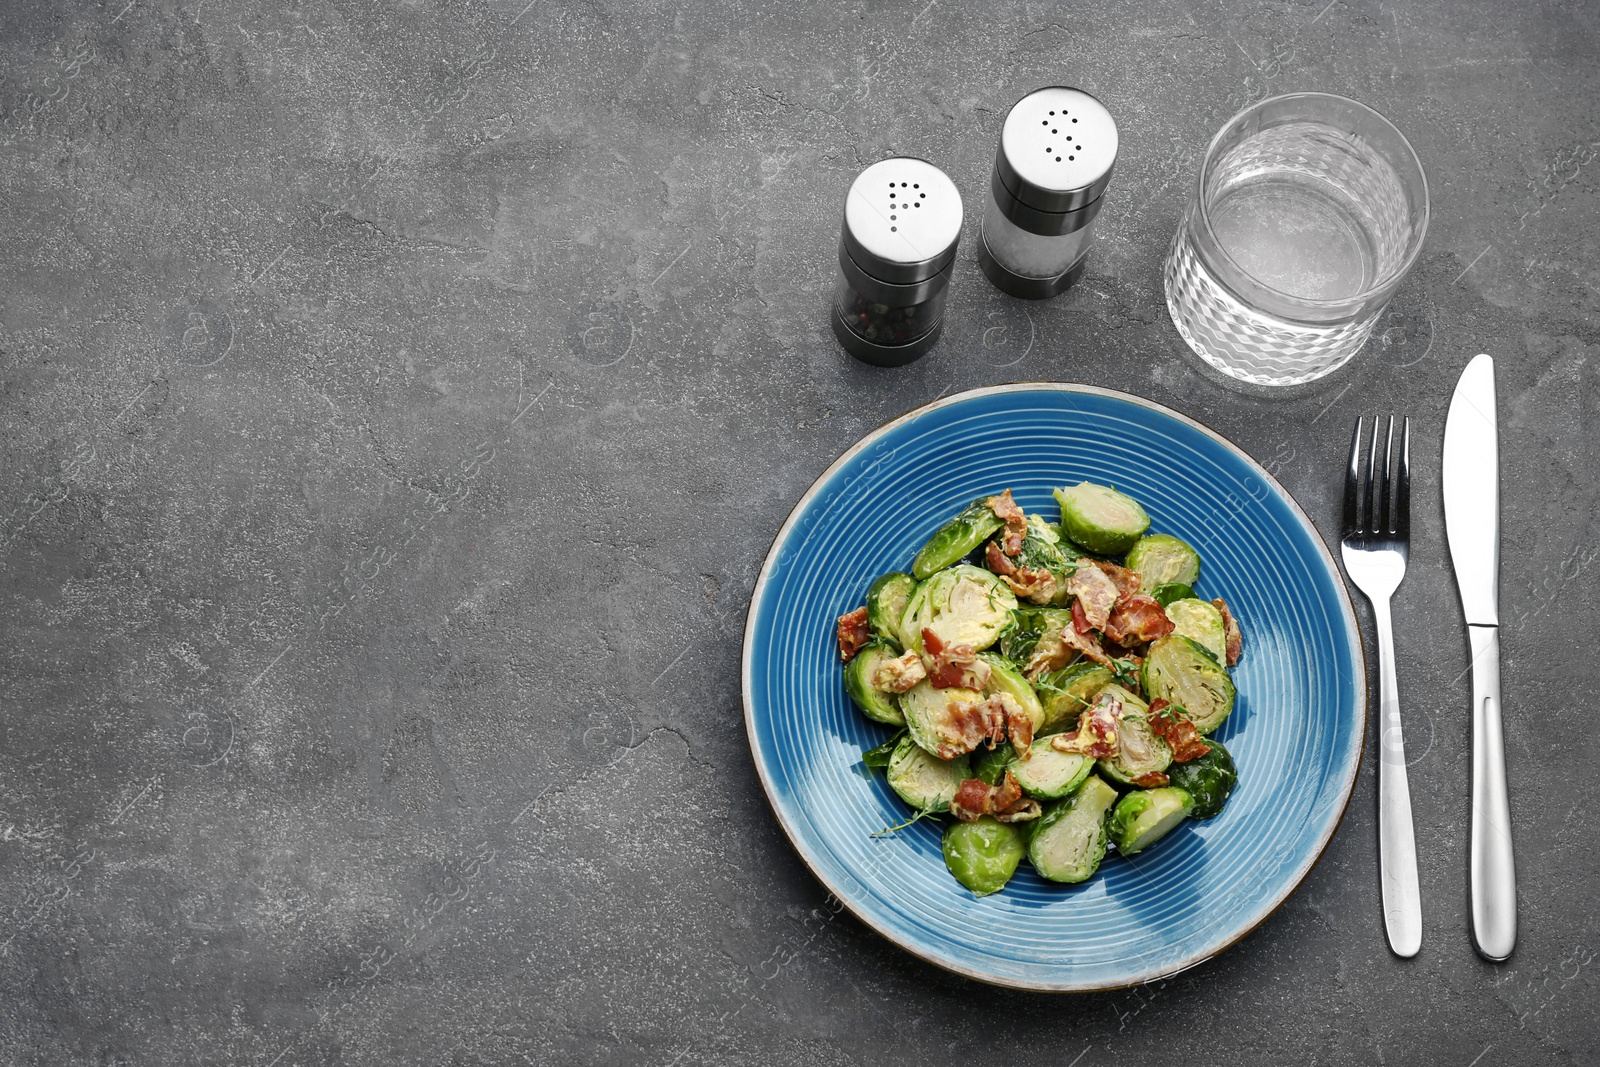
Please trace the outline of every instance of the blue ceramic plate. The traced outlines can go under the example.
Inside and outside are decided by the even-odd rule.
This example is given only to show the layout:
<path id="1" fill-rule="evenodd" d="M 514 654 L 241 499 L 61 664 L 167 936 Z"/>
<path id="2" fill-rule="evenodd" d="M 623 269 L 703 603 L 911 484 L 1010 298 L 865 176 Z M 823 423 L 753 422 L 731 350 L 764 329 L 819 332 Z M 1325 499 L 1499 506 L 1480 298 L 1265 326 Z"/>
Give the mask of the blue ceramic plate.
<path id="1" fill-rule="evenodd" d="M 802 858 L 831 892 L 869 926 L 924 960 L 983 981 L 1020 988 L 1074 992 L 1115 988 L 1171 975 L 1214 955 L 1259 925 L 1301 882 L 1332 836 L 1354 785 L 1366 730 L 1365 660 L 1348 595 L 1329 552 L 1305 515 L 1275 480 L 1233 444 L 1182 414 L 1130 395 L 1076 385 L 1020 384 L 966 392 L 920 408 L 876 430 L 843 454 L 804 494 L 777 535 L 754 590 L 745 630 L 742 677 L 746 724 L 755 763 L 777 817 Z M 889 837 L 870 836 L 909 814 L 880 775 L 865 773 L 859 756 L 893 732 L 860 716 L 844 693 L 833 633 L 837 616 L 862 604 L 868 584 L 881 573 L 907 569 L 920 544 L 944 521 L 976 497 L 1010 487 L 1023 508 L 1055 517 L 1051 488 L 1085 479 L 1114 485 L 1144 503 L 1156 530 L 1190 541 L 1204 560 L 1198 592 L 1226 598 L 1246 636 L 1235 710 L 1217 734 L 1238 762 L 1239 783 L 1222 815 L 1207 822 L 1190 821 L 1134 861 L 1109 855 L 1096 878 L 1076 887 L 1045 882 L 1025 862 L 1003 892 L 977 899 L 945 871 L 940 848 L 941 821 L 925 820 Z"/>

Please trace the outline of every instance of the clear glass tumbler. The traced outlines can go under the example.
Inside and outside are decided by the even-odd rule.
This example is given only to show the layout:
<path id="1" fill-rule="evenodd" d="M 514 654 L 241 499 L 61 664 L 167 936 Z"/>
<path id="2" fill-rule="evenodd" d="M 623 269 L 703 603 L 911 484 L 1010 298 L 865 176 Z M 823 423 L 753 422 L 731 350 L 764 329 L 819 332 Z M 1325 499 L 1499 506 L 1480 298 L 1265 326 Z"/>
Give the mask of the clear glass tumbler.
<path id="1" fill-rule="evenodd" d="M 1381 115 L 1360 103 L 1329 94 L 1299 93 L 1270 98 L 1240 112 L 1212 139 L 1166 263 L 1164 280 L 1169 310 L 1180 335 L 1203 360 L 1225 374 L 1257 385 L 1295 385 L 1318 379 L 1344 364 L 1361 348 L 1379 315 L 1420 253 L 1429 221 L 1429 196 L 1422 166 L 1407 139 Z"/>

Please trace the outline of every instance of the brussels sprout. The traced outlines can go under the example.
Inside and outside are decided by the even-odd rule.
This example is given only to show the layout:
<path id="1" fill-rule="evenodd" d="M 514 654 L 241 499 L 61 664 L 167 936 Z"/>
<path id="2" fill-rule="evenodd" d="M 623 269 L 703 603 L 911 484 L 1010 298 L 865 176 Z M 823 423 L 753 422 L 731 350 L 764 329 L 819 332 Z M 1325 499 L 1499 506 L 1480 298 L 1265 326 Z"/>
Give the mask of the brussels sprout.
<path id="1" fill-rule="evenodd" d="M 918 586 L 907 605 L 899 626 L 903 646 L 922 653 L 922 629 L 931 629 L 947 648 L 966 644 L 976 651 L 990 647 L 1012 624 L 1012 613 L 1017 607 L 1016 597 L 1000 578 L 984 569 L 963 564 L 940 571 Z"/>
<path id="2" fill-rule="evenodd" d="M 1116 755 L 1098 760 L 1099 771 L 1113 781 L 1131 786 L 1141 775 L 1165 771 L 1172 761 L 1172 750 L 1164 739 L 1155 735 L 1150 726 L 1148 705 L 1135 694 L 1116 684 L 1103 687 L 1099 696 L 1112 695 L 1122 706 L 1117 729 L 1118 745 Z"/>
<path id="3" fill-rule="evenodd" d="M 1008 740 L 1000 744 L 991 750 L 985 749 L 975 753 L 971 756 L 972 776 L 990 785 L 998 785 L 1001 781 L 1005 770 L 1015 756 L 1015 750 Z"/>
<path id="4" fill-rule="evenodd" d="M 1196 598 L 1196 594 L 1190 586 L 1182 583 L 1166 583 L 1157 586 L 1148 594 L 1165 608 L 1175 601 Z"/>
<path id="5" fill-rule="evenodd" d="M 1071 624 L 1070 610 L 1058 608 L 1020 607 L 1013 614 L 1013 626 L 1002 636 L 1000 647 L 1003 655 L 1020 668 L 1025 668 L 1040 638 L 1052 629 L 1058 630 Z"/>
<path id="6" fill-rule="evenodd" d="M 980 658 L 990 666 L 991 672 L 990 679 L 984 690 L 985 695 L 1004 692 L 1015 698 L 1030 719 L 1035 734 L 1042 730 L 1045 720 L 1045 713 L 1037 693 L 1017 667 L 1001 656 L 991 652 L 980 653 Z"/>
<path id="7" fill-rule="evenodd" d="M 875 636 L 899 642 L 898 623 L 917 584 L 912 576 L 903 572 L 893 572 L 877 578 L 870 587 L 866 599 L 869 627 Z"/>
<path id="8" fill-rule="evenodd" d="M 1030 602 L 1041 604 L 1063 604 L 1070 599 L 1066 586 L 1067 579 L 1077 568 L 1077 552 L 1062 545 L 1058 531 L 1037 515 L 1028 515 L 1027 527 L 1020 551 L 1013 561 L 1018 568 L 1049 573 L 1050 579 L 1027 596 Z"/>
<path id="9" fill-rule="evenodd" d="M 1083 482 L 1068 488 L 1055 490 L 1054 495 L 1061 508 L 1061 525 L 1066 538 L 1092 552 L 1108 555 L 1120 555 L 1133 547 L 1149 528 L 1150 520 L 1142 506 L 1132 498 L 1111 488 L 1088 482 Z"/>
<path id="10" fill-rule="evenodd" d="M 999 891 L 1010 879 L 1026 852 L 1026 833 L 1020 826 L 1002 823 L 990 816 L 984 816 L 973 822 L 957 822 L 948 827 L 942 839 L 942 850 L 948 871 L 964 886 L 980 897 Z"/>
<path id="11" fill-rule="evenodd" d="M 1226 647 L 1226 634 L 1224 621 L 1219 609 L 1207 601 L 1195 598 L 1177 600 L 1166 606 L 1166 612 L 1175 627 L 1175 633 L 1192 639 L 1210 653 L 1218 663 L 1225 663 Z"/>
<path id="12" fill-rule="evenodd" d="M 1127 554 L 1125 566 L 1140 573 L 1142 589 L 1153 589 L 1165 584 L 1177 584 L 1192 585 L 1199 577 L 1201 566 L 1200 558 L 1191 546 L 1179 538 L 1166 534 L 1151 534 L 1142 538 Z"/>
<path id="13" fill-rule="evenodd" d="M 1030 747 L 1030 759 L 1012 758 L 1009 769 L 1025 794 L 1039 800 L 1053 800 L 1065 797 L 1078 789 L 1092 772 L 1095 760 L 1079 753 L 1059 752 L 1052 747 L 1050 737 L 1037 739 Z"/>
<path id="14" fill-rule="evenodd" d="M 868 718 L 890 725 L 904 725 L 905 721 L 895 694 L 876 688 L 872 682 L 880 663 L 897 656 L 896 650 L 886 642 L 874 641 L 863 648 L 844 667 L 845 688 L 851 699 Z"/>
<path id="15" fill-rule="evenodd" d="M 965 755 L 949 761 L 941 760 L 920 748 L 910 736 L 899 741 L 891 757 L 887 770 L 888 785 L 908 804 L 917 809 L 932 812 L 947 811 L 963 779 L 970 777 L 970 762 Z"/>
<path id="16" fill-rule="evenodd" d="M 1041 877 L 1058 882 L 1073 883 L 1082 882 L 1093 876 L 1105 854 L 1107 846 L 1107 814 L 1118 799 L 1116 790 L 1092 774 L 1074 794 L 1056 804 L 1030 824 L 1028 851 L 1029 859 Z"/>
<path id="17" fill-rule="evenodd" d="M 1184 789 L 1194 798 L 1194 808 L 1189 812 L 1191 818 L 1208 819 L 1220 813 L 1237 780 L 1237 772 L 1230 754 L 1218 741 L 1208 738 L 1206 742 L 1210 747 L 1210 752 L 1200 758 L 1184 763 L 1175 763 L 1167 770 L 1171 785 Z"/>
<path id="18" fill-rule="evenodd" d="M 887 768 L 894 752 L 902 740 L 907 737 L 907 732 L 903 729 L 898 731 L 888 740 L 864 752 L 862 756 L 862 762 L 866 767 L 874 769 L 883 769 Z"/>
<path id="19" fill-rule="evenodd" d="M 1110 821 L 1110 837 L 1121 855 L 1133 855 L 1159 840 L 1182 822 L 1194 805 L 1192 797 L 1183 789 L 1171 786 L 1147 790 L 1136 790 L 1125 795 L 1117 804 Z"/>
<path id="20" fill-rule="evenodd" d="M 921 581 L 960 561 L 1000 528 L 1004 523 L 985 502 L 987 496 L 974 502 L 939 528 L 913 559 L 912 574 Z"/>
<path id="21" fill-rule="evenodd" d="M 923 680 L 900 696 L 900 707 L 912 740 L 930 754 L 937 755 L 941 748 L 946 748 L 962 736 L 963 731 L 954 724 L 966 718 L 966 705 L 982 702 L 984 698 L 975 690 L 957 687 L 941 689 L 934 688 L 928 680 Z"/>
<path id="22" fill-rule="evenodd" d="M 1108 668 L 1087 660 L 1082 660 L 1041 676 L 1036 683 L 1044 713 L 1044 726 L 1038 733 L 1051 733 L 1074 728 L 1080 712 L 1092 702 L 1092 698 L 1114 678 Z"/>
<path id="23" fill-rule="evenodd" d="M 1203 645 L 1174 632 L 1152 643 L 1142 668 L 1143 689 L 1152 699 L 1161 698 L 1183 707 L 1198 730 L 1203 734 L 1210 733 L 1223 723 L 1233 709 L 1236 689 L 1226 670 Z"/>

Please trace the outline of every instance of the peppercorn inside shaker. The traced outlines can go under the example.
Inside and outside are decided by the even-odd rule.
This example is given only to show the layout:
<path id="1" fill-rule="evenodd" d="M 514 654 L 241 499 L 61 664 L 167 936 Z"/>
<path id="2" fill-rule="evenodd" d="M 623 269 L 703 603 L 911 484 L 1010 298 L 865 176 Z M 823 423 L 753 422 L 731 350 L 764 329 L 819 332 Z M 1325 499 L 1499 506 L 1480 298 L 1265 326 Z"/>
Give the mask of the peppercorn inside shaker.
<path id="1" fill-rule="evenodd" d="M 1053 297 L 1068 289 L 1085 270 L 1094 220 L 1100 209 L 1118 151 L 1118 128 L 1104 105 L 1089 93 L 1074 88 L 1050 87 L 1032 92 L 1013 105 L 1004 123 L 991 180 L 991 194 L 982 222 L 978 254 L 981 267 L 993 283 L 1004 292 L 1029 300 Z"/>
<path id="2" fill-rule="evenodd" d="M 841 345 L 857 359 L 879 366 L 900 366 L 919 358 L 933 346 L 942 329 L 944 308 L 963 217 L 960 195 L 951 180 L 938 168 L 919 158 L 895 157 L 871 165 L 858 176 L 847 195 L 839 251 L 840 276 L 834 291 L 833 329 Z"/>

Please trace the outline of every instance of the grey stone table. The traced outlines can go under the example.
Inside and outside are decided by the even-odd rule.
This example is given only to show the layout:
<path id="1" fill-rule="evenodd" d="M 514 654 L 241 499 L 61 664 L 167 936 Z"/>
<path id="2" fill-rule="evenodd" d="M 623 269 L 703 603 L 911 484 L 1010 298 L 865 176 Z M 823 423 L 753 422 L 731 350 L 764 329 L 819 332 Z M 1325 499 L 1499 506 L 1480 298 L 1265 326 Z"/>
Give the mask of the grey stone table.
<path id="1" fill-rule="evenodd" d="M 103 5 L 12 2 L 0 14 L 0 571 L 0 1064 L 1078 1064 L 1573 1064 L 1593 1062 L 1600 922 L 1594 815 L 1600 390 L 1599 14 L 1580 4 L 1219 3 L 786 5 L 782 10 L 535 0 L 253 3 L 237 0 L 111 0 Z M 1105 995 L 1054 998 L 981 987 L 920 963 L 837 911 L 771 818 L 746 749 L 736 671 L 743 613 L 762 554 L 794 499 L 839 451 L 886 418 L 953 390 L 1017 379 L 1072 380 L 1131 390 L 1205 420 L 1270 467 L 1332 538 L 1347 433 L 1357 413 L 1398 410 L 1415 418 L 1418 516 L 1412 572 L 1396 603 L 1426 917 L 1422 956 L 1402 963 L 1384 947 L 1377 894 L 1372 752 L 1341 830 L 1303 887 L 1264 926 L 1222 956 L 1170 981 Z M 1208 135 L 1247 101 L 1312 87 L 1371 103 L 1411 136 L 1430 173 L 1436 214 L 1423 258 L 1363 356 L 1315 389 L 1266 401 L 1203 375 L 1167 319 L 1158 268 Z M 887 153 L 933 158 L 979 203 L 1003 112 L 1025 90 L 1063 80 L 1095 91 L 1120 120 L 1124 143 L 1089 274 L 1062 300 L 1025 306 L 989 288 L 964 245 L 945 340 L 919 365 L 881 372 L 842 356 L 826 327 L 840 204 L 853 174 Z M 1441 529 L 1438 440 L 1455 373 L 1478 350 L 1499 355 L 1505 470 L 1508 757 L 1521 862 L 1522 944 L 1502 968 L 1475 958 L 1466 931 L 1467 652 Z"/>

